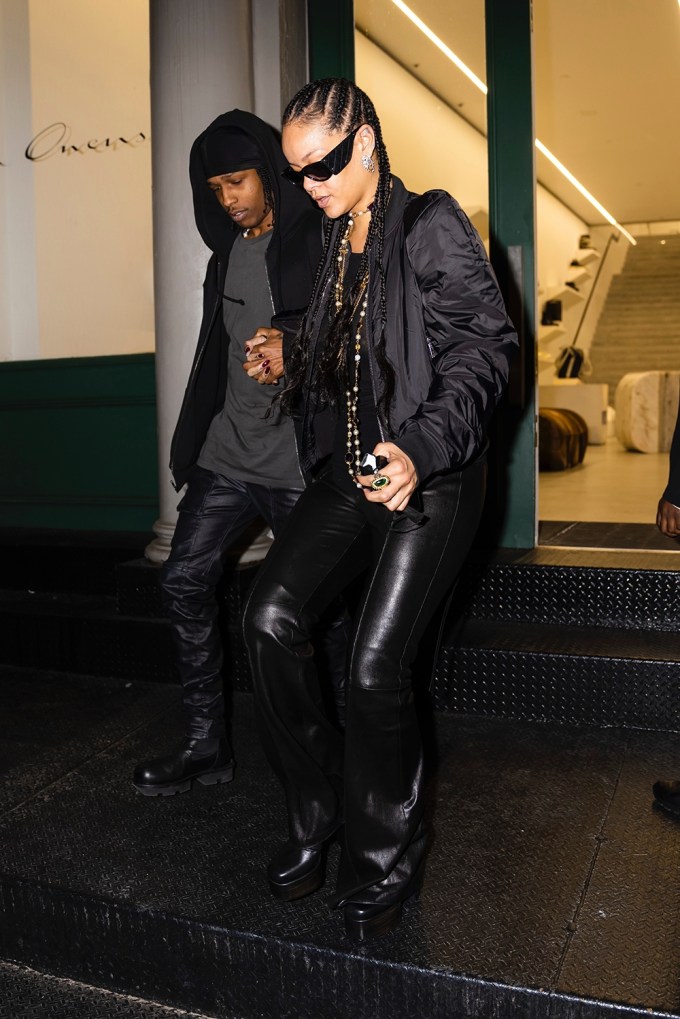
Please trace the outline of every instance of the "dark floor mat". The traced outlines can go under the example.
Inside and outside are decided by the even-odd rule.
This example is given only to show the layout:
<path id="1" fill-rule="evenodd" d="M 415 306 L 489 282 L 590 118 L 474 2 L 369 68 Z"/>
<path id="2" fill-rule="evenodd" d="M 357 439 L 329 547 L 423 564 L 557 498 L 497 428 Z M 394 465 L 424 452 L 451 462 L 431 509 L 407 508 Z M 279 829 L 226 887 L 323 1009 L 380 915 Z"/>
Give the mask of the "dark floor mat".
<path id="1" fill-rule="evenodd" d="M 539 546 L 559 546 L 593 548 L 606 548 L 669 551 L 680 550 L 680 540 L 663 536 L 653 523 L 646 524 L 640 523 L 541 521 L 539 525 Z"/>

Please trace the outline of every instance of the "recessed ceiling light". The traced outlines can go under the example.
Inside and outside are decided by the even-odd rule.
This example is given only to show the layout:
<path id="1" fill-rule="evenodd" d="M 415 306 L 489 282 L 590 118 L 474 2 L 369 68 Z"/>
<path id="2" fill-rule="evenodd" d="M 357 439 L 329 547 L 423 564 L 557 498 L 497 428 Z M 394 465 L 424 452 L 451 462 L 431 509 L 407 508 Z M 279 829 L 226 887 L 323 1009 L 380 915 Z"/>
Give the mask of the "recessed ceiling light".
<path id="1" fill-rule="evenodd" d="M 488 87 L 415 13 L 401 0 L 392 0 L 393 4 L 438 48 L 485 96 L 488 92 Z M 632 245 L 636 245 L 635 239 L 594 197 L 539 139 L 535 139 L 535 146 L 558 170 L 575 188 L 609 223 L 621 232 Z"/>
<path id="2" fill-rule="evenodd" d="M 468 77 L 479 90 L 485 94 L 489 91 L 486 85 L 412 10 L 401 0 L 391 0 L 395 5 L 449 60 L 455 64 L 462 73 Z"/>
<path id="3" fill-rule="evenodd" d="M 637 245 L 634 237 L 622 226 L 616 220 L 570 171 L 561 163 L 547 147 L 536 137 L 535 142 L 536 148 L 550 161 L 575 188 L 610 224 L 618 229 L 632 245 Z"/>

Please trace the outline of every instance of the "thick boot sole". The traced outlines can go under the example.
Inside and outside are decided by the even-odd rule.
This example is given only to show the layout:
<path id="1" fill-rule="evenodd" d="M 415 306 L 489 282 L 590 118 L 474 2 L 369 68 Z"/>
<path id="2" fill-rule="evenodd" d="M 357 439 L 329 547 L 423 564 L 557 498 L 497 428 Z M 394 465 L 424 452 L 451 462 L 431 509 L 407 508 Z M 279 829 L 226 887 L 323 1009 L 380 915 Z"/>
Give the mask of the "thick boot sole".
<path id="1" fill-rule="evenodd" d="M 360 921 L 344 913 L 345 929 L 347 936 L 356 941 L 367 941 L 381 936 L 396 928 L 401 920 L 404 905 L 412 904 L 419 899 L 422 888 L 424 873 L 424 867 L 422 861 L 409 886 L 403 899 L 386 907 L 384 911 L 372 917 Z"/>
<path id="2" fill-rule="evenodd" d="M 280 884 L 269 880 L 269 886 L 273 895 L 283 901 L 294 901 L 316 892 L 324 884 L 324 862 L 322 859 L 316 868 L 305 876 L 287 884 Z"/>
<path id="3" fill-rule="evenodd" d="M 135 789 L 142 795 L 151 797 L 164 796 L 172 796 L 189 791 L 194 781 L 208 786 L 232 782 L 236 765 L 232 764 L 226 768 L 200 775 L 175 783 L 147 785 L 132 783 Z"/>
<path id="4" fill-rule="evenodd" d="M 402 902 L 398 902 L 385 908 L 383 912 L 364 921 L 358 921 L 345 915 L 345 929 L 347 936 L 353 940 L 362 942 L 379 937 L 394 929 L 399 925 L 402 915 Z"/>

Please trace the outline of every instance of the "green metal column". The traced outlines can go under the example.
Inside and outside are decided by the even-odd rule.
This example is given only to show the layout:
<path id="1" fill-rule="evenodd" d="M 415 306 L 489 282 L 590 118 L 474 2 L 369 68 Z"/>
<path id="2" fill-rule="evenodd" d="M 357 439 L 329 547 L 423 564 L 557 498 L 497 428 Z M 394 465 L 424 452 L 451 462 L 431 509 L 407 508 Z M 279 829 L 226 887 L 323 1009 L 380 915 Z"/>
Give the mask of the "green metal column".
<path id="1" fill-rule="evenodd" d="M 308 0 L 307 5 L 310 80 L 327 77 L 343 77 L 353 80 L 355 73 L 354 48 L 354 9 L 353 0 Z"/>
<path id="2" fill-rule="evenodd" d="M 506 400 L 496 416 L 491 458 L 489 497 L 487 505 L 489 529 L 498 545 L 516 548 L 534 547 L 536 530 L 536 407 L 535 167 L 534 160 L 532 25 L 532 0 L 485 0 L 486 34 L 488 141 L 491 258 L 512 319 L 520 336 L 521 349 L 513 365 L 509 389 Z"/>

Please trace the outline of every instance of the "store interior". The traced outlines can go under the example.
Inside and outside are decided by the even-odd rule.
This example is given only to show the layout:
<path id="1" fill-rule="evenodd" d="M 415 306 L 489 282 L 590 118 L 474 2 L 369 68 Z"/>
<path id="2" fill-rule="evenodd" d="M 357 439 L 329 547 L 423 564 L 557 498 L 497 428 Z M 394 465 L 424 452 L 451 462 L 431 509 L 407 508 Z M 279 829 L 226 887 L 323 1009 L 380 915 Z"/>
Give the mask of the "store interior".
<path id="1" fill-rule="evenodd" d="M 546 427 L 542 408 L 563 408 L 579 415 L 588 432 L 582 455 L 557 464 L 541 453 L 537 487 L 538 539 L 553 544 L 556 534 L 580 534 L 584 544 L 671 549 L 678 543 L 655 532 L 656 506 L 667 482 L 669 445 L 677 412 L 680 377 L 680 194 L 674 169 L 680 158 L 680 135 L 668 131 L 666 96 L 680 93 L 677 5 L 668 2 L 645 7 L 578 0 L 568 5 L 540 0 L 534 3 L 536 174 L 537 345 L 539 432 Z M 487 245 L 489 240 L 486 124 L 484 4 L 476 0 L 447 5 L 428 0 L 410 8 L 400 1 L 358 0 L 355 6 L 357 79 L 377 103 L 394 169 L 414 191 L 443 186 L 461 202 Z M 578 353 L 581 374 L 565 379 L 556 377 L 560 361 L 573 359 L 572 346 Z"/>

